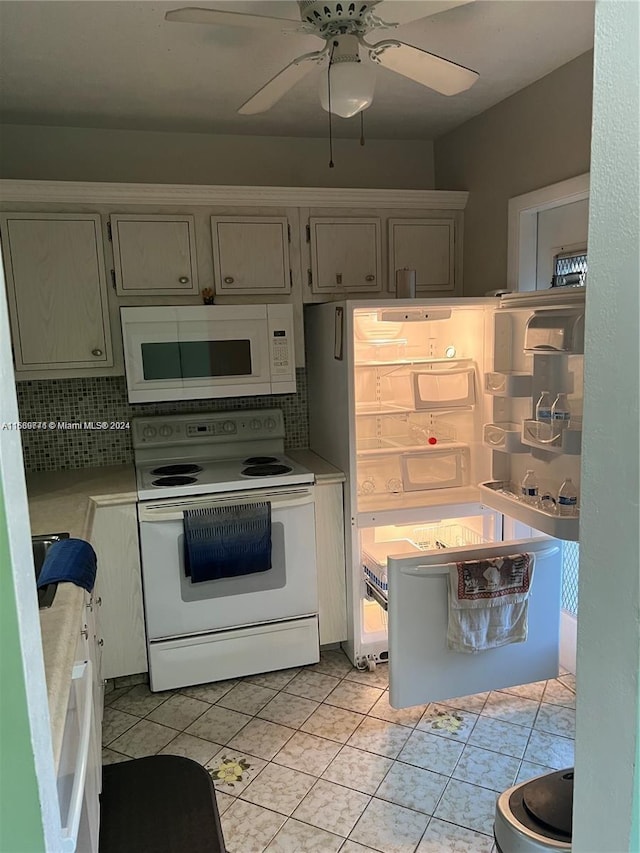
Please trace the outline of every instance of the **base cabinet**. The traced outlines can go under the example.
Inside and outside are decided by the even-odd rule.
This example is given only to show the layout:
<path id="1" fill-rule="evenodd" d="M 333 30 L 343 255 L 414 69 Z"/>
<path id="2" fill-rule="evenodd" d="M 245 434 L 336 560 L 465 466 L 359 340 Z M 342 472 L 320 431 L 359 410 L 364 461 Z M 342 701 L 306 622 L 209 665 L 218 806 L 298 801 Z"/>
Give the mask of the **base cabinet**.
<path id="1" fill-rule="evenodd" d="M 317 483 L 315 490 L 316 560 L 318 578 L 319 622 L 320 645 L 324 645 L 346 641 L 347 635 L 345 550 L 344 541 L 343 500 L 343 487 L 341 482 Z"/>
<path id="2" fill-rule="evenodd" d="M 91 542 L 97 554 L 98 568 L 95 593 L 100 612 L 102 647 L 102 678 L 107 679 L 148 671 L 143 608 L 136 505 L 132 503 L 100 506 L 96 506 L 91 536 Z"/>

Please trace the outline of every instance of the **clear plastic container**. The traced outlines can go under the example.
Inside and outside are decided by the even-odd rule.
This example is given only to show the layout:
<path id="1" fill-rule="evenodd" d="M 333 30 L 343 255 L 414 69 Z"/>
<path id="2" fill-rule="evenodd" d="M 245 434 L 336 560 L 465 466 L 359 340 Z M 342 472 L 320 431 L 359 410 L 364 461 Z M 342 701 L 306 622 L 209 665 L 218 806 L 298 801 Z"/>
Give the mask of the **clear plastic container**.
<path id="1" fill-rule="evenodd" d="M 537 402 L 535 410 L 535 417 L 538 422 L 547 423 L 551 423 L 552 417 L 552 399 L 549 391 L 542 391 L 542 392 Z"/>
<path id="2" fill-rule="evenodd" d="M 561 392 L 557 396 L 553 404 L 551 414 L 551 420 L 553 424 L 555 432 L 568 428 L 570 423 L 571 414 L 566 394 Z"/>
<path id="3" fill-rule="evenodd" d="M 521 483 L 521 495 L 524 502 L 535 506 L 538 502 L 538 484 L 536 476 L 533 470 L 528 469 Z"/>
<path id="4" fill-rule="evenodd" d="M 571 478 L 567 478 L 562 484 L 558 493 L 558 511 L 561 516 L 573 516 L 577 515 L 577 506 L 578 492 Z"/>

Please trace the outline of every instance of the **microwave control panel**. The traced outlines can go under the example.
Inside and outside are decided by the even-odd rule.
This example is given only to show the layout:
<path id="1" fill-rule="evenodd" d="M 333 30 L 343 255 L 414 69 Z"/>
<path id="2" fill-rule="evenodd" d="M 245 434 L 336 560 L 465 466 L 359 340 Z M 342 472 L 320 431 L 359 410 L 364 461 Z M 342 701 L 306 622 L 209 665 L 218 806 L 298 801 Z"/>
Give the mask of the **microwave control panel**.
<path id="1" fill-rule="evenodd" d="M 274 329 L 271 338 L 271 352 L 272 374 L 277 375 L 289 374 L 291 372 L 289 339 L 286 329 Z"/>

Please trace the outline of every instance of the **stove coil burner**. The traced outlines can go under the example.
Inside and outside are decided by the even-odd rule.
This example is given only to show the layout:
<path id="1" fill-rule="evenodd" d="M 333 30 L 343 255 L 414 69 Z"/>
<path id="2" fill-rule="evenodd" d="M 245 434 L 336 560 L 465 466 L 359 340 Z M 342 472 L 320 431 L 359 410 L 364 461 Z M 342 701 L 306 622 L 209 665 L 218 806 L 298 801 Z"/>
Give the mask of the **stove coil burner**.
<path id="1" fill-rule="evenodd" d="M 257 465 L 252 465 L 242 470 L 241 475 L 249 477 L 264 477 L 272 475 L 279 475 L 288 473 L 292 470 L 290 466 L 279 464 L 255 464 Z"/>
<path id="2" fill-rule="evenodd" d="M 196 477 L 184 476 L 165 476 L 167 477 L 162 477 L 153 481 L 152 485 L 161 487 L 166 486 L 175 486 L 190 485 L 197 482 Z"/>
<path id="3" fill-rule="evenodd" d="M 178 475 L 187 475 L 197 473 L 203 470 L 201 466 L 194 464 L 172 464 L 152 469 L 151 473 L 155 475 L 169 476 Z"/>
<path id="4" fill-rule="evenodd" d="M 278 458 L 271 456 L 253 456 L 255 457 L 250 457 L 244 460 L 243 464 L 248 466 L 255 465 L 263 465 L 273 463 L 278 463 Z"/>

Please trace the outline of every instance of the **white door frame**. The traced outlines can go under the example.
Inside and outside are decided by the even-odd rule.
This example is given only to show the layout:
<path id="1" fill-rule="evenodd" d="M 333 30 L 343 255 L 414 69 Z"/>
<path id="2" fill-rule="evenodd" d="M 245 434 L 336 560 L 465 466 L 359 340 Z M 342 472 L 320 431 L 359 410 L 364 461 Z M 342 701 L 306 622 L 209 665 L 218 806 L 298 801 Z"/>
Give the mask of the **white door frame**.
<path id="1" fill-rule="evenodd" d="M 589 198 L 589 172 L 581 175 L 510 199 L 508 205 L 508 252 L 507 287 L 514 291 L 532 291 L 536 289 L 538 219 L 539 212 L 580 201 Z"/>

